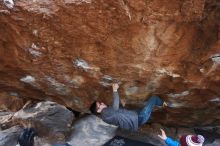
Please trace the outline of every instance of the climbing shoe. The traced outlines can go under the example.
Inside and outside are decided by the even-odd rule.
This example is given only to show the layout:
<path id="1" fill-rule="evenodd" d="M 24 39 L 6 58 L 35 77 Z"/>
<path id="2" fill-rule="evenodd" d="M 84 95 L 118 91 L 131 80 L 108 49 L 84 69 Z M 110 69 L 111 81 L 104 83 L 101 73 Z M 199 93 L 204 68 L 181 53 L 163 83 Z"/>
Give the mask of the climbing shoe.
<path id="1" fill-rule="evenodd" d="M 168 101 L 164 102 L 166 101 L 163 102 L 163 107 L 173 107 L 173 104 L 170 102 L 166 102 Z"/>

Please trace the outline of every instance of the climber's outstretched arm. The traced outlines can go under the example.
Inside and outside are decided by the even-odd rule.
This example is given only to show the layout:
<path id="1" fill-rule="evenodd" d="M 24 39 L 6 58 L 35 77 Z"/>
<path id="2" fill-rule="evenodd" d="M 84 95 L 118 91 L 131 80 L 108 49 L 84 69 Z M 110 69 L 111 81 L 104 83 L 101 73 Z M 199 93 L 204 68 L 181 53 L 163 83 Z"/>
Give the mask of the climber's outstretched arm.
<path id="1" fill-rule="evenodd" d="M 117 91 L 119 87 L 120 86 L 116 83 L 115 82 L 112 86 L 113 92 L 113 100 L 112 107 L 116 110 L 118 110 L 119 109 L 120 99 L 119 95 Z"/>

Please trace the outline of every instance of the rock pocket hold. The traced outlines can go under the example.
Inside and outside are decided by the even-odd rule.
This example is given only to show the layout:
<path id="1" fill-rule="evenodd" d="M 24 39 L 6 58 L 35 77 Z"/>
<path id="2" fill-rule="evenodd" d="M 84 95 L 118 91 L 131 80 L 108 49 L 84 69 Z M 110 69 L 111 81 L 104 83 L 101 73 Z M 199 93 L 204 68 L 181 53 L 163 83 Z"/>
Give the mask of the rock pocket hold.
<path id="1" fill-rule="evenodd" d="M 12 0 L 5 0 L 3 1 L 6 7 L 10 9 L 12 9 L 14 6 L 14 1 Z"/>

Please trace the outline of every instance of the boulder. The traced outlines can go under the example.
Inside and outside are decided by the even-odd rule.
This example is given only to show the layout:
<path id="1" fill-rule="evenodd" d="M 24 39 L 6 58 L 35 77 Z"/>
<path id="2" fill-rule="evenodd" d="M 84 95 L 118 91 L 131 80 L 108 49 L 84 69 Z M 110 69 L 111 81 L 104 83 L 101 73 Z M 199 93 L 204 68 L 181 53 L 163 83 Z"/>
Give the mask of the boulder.
<path id="1" fill-rule="evenodd" d="M 120 95 L 125 97 L 127 103 L 135 106 L 146 100 L 153 94 L 159 94 L 163 99 L 173 102 L 174 107 L 165 112 L 159 111 L 152 121 L 168 125 L 183 126 L 196 126 L 219 125 L 220 83 L 220 28 L 219 24 L 220 17 L 219 0 L 4 0 L 0 0 L 0 7 L 0 88 L 0 92 L 13 92 L 22 97 L 48 101 L 54 101 L 76 111 L 88 113 L 90 105 L 96 100 L 102 100 L 109 104 L 113 100 L 110 87 L 112 82 L 116 81 L 120 82 Z M 18 98 L 10 97 L 0 99 L 0 108 L 18 110 L 22 103 Z"/>
<path id="2" fill-rule="evenodd" d="M 21 132 L 22 132 L 22 128 L 19 126 L 15 126 L 13 127 L 12 127 L 8 129 L 1 131 L 0 132 L 0 146 L 15 146 L 17 143 L 18 138 Z"/>
<path id="3" fill-rule="evenodd" d="M 70 137 L 69 138 L 68 144 L 72 145 L 83 146 L 100 146 L 105 143 L 113 137 L 115 136 L 115 132 L 116 132 L 117 128 L 116 126 L 110 125 L 104 122 L 98 117 L 93 115 L 88 115 L 90 116 L 84 116 L 86 117 L 82 118 L 74 123 L 72 133 Z"/>
<path id="4" fill-rule="evenodd" d="M 54 102 L 46 101 L 44 102 L 39 102 L 34 104 L 26 105 L 25 107 L 14 114 L 13 120 L 17 122 L 27 126 L 31 126 L 35 127 L 37 131 L 39 136 L 44 136 L 57 140 L 65 140 L 65 139 L 69 132 L 74 118 L 74 114 L 65 107 Z"/>

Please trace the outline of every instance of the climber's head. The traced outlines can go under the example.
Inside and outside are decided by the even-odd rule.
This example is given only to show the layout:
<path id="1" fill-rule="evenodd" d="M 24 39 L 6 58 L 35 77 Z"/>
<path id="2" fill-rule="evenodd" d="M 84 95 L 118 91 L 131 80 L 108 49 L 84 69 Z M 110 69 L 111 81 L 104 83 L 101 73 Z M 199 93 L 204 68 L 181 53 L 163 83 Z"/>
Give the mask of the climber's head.
<path id="1" fill-rule="evenodd" d="M 91 113 L 95 114 L 100 113 L 101 113 L 103 109 L 107 107 L 107 105 L 105 103 L 96 101 L 94 102 L 93 103 L 90 108 Z"/>

